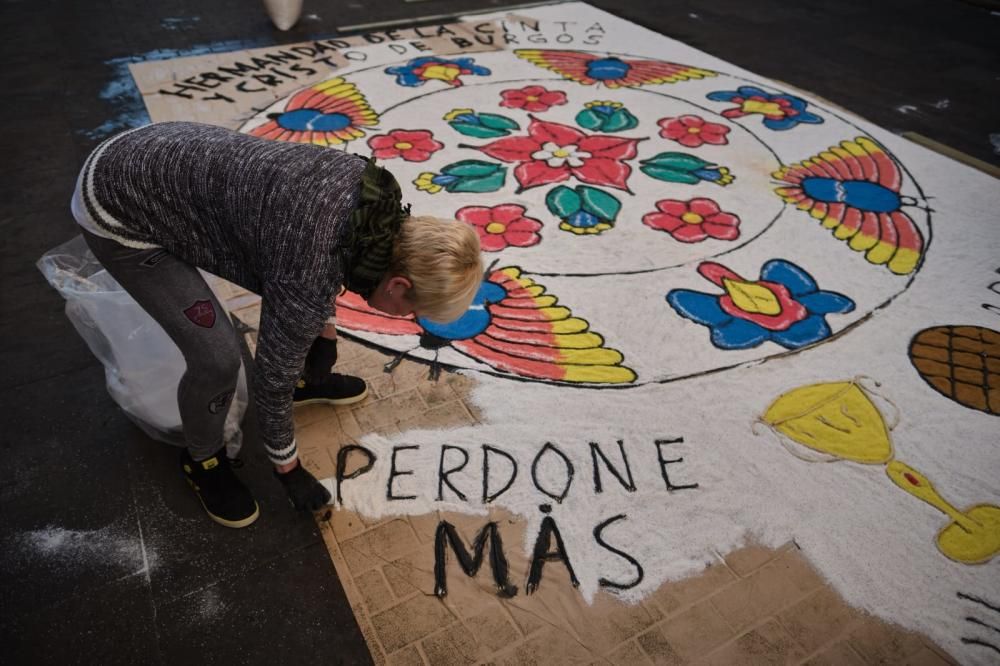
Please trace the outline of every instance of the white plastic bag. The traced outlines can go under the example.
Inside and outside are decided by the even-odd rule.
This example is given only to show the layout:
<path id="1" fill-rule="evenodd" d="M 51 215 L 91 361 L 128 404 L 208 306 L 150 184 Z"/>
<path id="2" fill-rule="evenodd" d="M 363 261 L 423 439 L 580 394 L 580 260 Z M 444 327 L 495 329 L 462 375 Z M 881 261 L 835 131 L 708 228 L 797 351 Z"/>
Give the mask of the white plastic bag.
<path id="1" fill-rule="evenodd" d="M 105 369 L 107 387 L 111 396 L 133 422 L 152 438 L 175 445 L 184 446 L 177 396 L 178 384 L 187 366 L 179 350 L 156 321 L 149 316 L 97 261 L 80 235 L 49 251 L 36 264 L 48 281 L 66 300 L 66 314 Z M 242 444 L 241 422 L 247 407 L 248 395 L 245 368 L 241 366 L 236 392 L 226 419 L 224 438 L 228 455 L 234 458 Z"/>

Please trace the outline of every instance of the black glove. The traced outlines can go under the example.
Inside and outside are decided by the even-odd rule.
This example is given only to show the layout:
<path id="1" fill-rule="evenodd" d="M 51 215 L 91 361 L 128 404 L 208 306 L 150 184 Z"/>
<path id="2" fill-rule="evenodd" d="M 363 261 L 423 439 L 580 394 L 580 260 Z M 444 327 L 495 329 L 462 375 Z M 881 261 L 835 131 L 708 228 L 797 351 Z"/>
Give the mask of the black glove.
<path id="1" fill-rule="evenodd" d="M 290 471 L 286 473 L 273 472 L 284 487 L 295 510 L 302 510 L 317 511 L 329 503 L 331 496 L 330 492 L 321 484 L 299 463 Z"/>
<path id="2" fill-rule="evenodd" d="M 307 355 L 303 375 L 306 383 L 315 385 L 323 383 L 329 376 L 338 356 L 336 339 L 318 337 L 313 343 Z"/>

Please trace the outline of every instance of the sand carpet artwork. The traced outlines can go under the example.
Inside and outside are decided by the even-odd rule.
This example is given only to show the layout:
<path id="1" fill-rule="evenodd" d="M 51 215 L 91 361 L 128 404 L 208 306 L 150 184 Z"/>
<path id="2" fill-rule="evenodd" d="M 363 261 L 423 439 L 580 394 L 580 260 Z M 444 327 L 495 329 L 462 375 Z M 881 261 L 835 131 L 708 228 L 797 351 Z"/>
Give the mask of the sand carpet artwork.
<path id="1" fill-rule="evenodd" d="M 794 662 L 995 663 L 1000 656 L 1000 323 L 997 296 L 1000 190 L 991 178 L 907 142 L 809 93 L 776 83 L 582 3 L 564 3 L 426 27 L 131 65 L 152 121 L 198 119 L 276 141 L 301 141 L 372 156 L 395 173 L 414 212 L 455 218 L 477 229 L 488 268 L 472 307 L 452 324 L 382 315 L 349 292 L 339 297 L 338 324 L 351 343 L 341 368 L 369 378 L 374 399 L 353 408 L 300 410 L 296 415 L 304 461 L 328 482 L 337 502 L 323 533 L 375 659 L 378 663 L 522 663 L 533 658 L 553 663 L 736 663 L 758 657 Z M 257 298 L 223 284 L 228 307 L 252 325 Z"/>

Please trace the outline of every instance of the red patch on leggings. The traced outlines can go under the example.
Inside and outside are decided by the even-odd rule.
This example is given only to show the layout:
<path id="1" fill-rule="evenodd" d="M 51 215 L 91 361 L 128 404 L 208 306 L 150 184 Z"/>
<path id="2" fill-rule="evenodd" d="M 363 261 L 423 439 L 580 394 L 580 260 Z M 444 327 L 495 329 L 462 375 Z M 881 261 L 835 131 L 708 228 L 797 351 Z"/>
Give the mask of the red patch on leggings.
<path id="1" fill-rule="evenodd" d="M 208 409 L 211 414 L 219 414 L 227 404 L 233 395 L 233 391 L 226 391 L 215 396 L 209 403 Z"/>
<path id="2" fill-rule="evenodd" d="M 216 315 L 213 304 L 208 300 L 199 300 L 183 311 L 186 317 L 195 324 L 201 327 L 208 328 L 212 328 L 216 320 Z"/>

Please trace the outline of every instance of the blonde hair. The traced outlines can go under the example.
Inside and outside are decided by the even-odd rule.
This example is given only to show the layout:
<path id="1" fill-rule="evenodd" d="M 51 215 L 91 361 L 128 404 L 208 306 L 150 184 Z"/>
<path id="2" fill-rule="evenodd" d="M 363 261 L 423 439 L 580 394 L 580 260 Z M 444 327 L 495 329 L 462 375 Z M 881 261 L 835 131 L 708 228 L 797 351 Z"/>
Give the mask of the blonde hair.
<path id="1" fill-rule="evenodd" d="M 418 315 L 436 322 L 446 323 L 456 320 L 468 309 L 480 286 L 483 276 L 479 237 L 471 226 L 458 221 L 425 216 L 410 216 L 404 220 L 395 244 L 389 274 L 405 276 L 413 283 L 410 299 Z"/>

